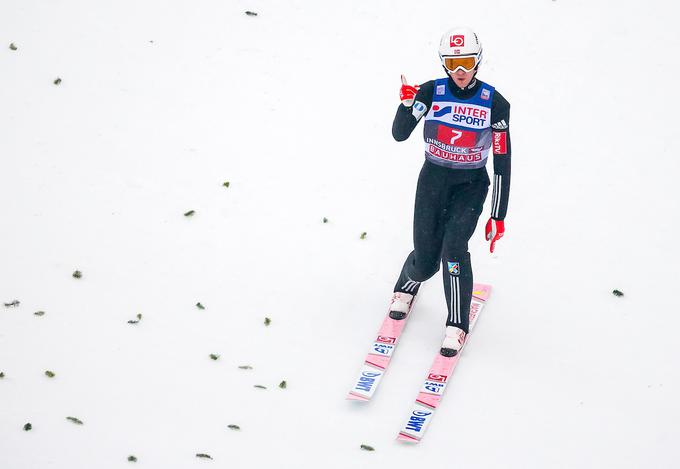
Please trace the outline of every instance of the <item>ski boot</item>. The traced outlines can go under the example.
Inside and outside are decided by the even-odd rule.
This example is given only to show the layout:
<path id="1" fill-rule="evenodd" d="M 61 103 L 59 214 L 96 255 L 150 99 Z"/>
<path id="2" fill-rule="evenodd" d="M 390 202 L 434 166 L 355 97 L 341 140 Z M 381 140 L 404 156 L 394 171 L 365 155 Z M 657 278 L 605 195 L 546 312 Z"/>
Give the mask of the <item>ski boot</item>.
<path id="1" fill-rule="evenodd" d="M 398 292 L 394 292 L 391 302 L 390 308 L 389 317 L 396 320 L 403 320 L 407 315 L 410 310 L 411 305 L 414 300 L 415 296 L 407 293 Z"/>
<path id="2" fill-rule="evenodd" d="M 453 357 L 457 355 L 461 349 L 465 341 L 466 335 L 462 329 L 454 326 L 447 326 L 446 329 L 444 341 L 440 350 L 440 354 L 446 357 Z"/>

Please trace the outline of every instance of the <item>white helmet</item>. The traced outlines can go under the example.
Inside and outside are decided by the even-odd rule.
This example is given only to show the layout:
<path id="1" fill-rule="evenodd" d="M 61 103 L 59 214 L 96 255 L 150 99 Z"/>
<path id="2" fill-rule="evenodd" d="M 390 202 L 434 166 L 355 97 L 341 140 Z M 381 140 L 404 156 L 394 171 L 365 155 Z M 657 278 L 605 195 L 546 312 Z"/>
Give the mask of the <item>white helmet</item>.
<path id="1" fill-rule="evenodd" d="M 439 49 L 439 55 L 443 65 L 447 70 L 456 71 L 447 65 L 447 58 L 469 57 L 474 59 L 474 66 L 460 65 L 456 62 L 456 68 L 461 67 L 467 71 L 471 71 L 477 67 L 481 61 L 482 57 L 482 46 L 478 39 L 476 34 L 470 28 L 464 27 L 456 27 L 446 32 L 441 39 Z"/>

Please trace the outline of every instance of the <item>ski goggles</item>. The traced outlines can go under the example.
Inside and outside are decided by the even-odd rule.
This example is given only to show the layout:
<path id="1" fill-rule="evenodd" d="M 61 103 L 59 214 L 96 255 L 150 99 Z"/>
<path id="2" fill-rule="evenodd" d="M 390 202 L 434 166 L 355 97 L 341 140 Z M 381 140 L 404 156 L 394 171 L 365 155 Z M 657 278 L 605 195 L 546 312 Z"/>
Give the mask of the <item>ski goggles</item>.
<path id="1" fill-rule="evenodd" d="M 442 57 L 442 63 L 447 70 L 454 72 L 461 68 L 466 72 L 470 72 L 474 70 L 478 63 L 477 56 L 447 57 Z"/>

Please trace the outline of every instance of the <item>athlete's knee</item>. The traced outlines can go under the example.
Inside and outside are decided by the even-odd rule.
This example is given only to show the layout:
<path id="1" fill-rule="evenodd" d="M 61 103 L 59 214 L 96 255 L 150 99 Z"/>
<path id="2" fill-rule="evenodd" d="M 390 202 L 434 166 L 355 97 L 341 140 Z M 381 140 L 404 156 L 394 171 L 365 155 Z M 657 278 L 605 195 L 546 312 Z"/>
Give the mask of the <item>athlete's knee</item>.
<path id="1" fill-rule="evenodd" d="M 460 240 L 455 242 L 449 242 L 445 248 L 443 252 L 444 257 L 453 257 L 462 259 L 463 258 L 469 257 L 468 244 L 467 240 Z"/>

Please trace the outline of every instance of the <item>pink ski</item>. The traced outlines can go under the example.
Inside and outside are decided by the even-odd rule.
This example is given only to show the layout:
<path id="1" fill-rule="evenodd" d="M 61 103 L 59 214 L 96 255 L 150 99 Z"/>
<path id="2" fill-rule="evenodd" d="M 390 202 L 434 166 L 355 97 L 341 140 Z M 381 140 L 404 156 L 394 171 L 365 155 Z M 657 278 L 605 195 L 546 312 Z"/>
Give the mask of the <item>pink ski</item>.
<path id="1" fill-rule="evenodd" d="M 465 343 L 458 354 L 453 357 L 445 357 L 437 353 L 426 379 L 411 410 L 408 420 L 397 437 L 398 440 L 415 443 L 419 442 L 431 420 L 442 398 L 443 393 L 460 358 L 462 352 L 467 342 L 467 338 Z M 471 332 L 490 294 L 491 285 L 475 284 L 473 288 L 473 295 L 471 304 L 469 328 Z"/>
<path id="2" fill-rule="evenodd" d="M 358 377 L 352 389 L 347 396 L 348 400 L 369 401 L 375 392 L 387 368 L 400 336 L 413 309 L 414 305 L 417 300 L 417 294 L 410 304 L 409 310 L 405 318 L 398 320 L 393 319 L 389 317 L 389 310 L 367 355 Z"/>

